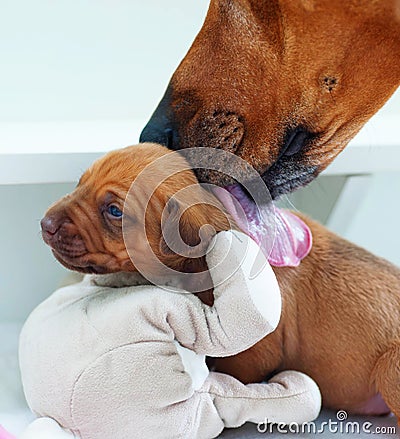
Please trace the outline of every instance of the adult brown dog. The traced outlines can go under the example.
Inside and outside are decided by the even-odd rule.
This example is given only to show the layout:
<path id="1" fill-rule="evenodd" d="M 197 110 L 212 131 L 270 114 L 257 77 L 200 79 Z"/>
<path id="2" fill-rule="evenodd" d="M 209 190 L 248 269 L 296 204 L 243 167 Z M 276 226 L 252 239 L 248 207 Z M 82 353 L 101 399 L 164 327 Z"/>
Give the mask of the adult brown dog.
<path id="1" fill-rule="evenodd" d="M 141 141 L 154 141 L 175 149 L 204 146 L 222 148 L 243 158 L 259 172 L 274 198 L 306 184 L 314 178 L 331 162 L 363 125 L 384 103 L 400 84 L 400 0 L 297 0 L 211 0 L 205 23 L 188 53 L 172 77 L 165 95 L 141 135 Z M 211 173 L 197 172 L 200 179 L 224 186 L 229 181 Z"/>
<path id="2" fill-rule="evenodd" d="M 315 243 L 310 253 L 297 268 L 275 268 L 283 298 L 283 314 L 277 330 L 247 351 L 232 358 L 216 360 L 216 369 L 229 373 L 245 382 L 260 381 L 271 373 L 289 368 L 303 371 L 315 379 L 320 386 L 325 406 L 358 413 L 383 414 L 389 411 L 380 394 L 393 412 L 400 417 L 400 319 L 400 269 L 333 234 L 317 223 L 305 218 L 315 238 Z M 58 260 L 68 268 L 83 272 L 104 273 L 135 270 L 124 243 L 121 225 L 123 213 L 122 207 L 131 183 L 146 166 L 155 164 L 149 175 L 161 181 L 165 175 L 169 176 L 157 189 L 146 208 L 146 186 L 152 186 L 151 180 L 144 180 L 144 184 L 136 190 L 128 208 L 128 216 L 133 219 L 133 252 L 138 253 L 146 252 L 144 243 L 148 241 L 159 259 L 167 266 L 186 272 L 197 272 L 206 268 L 203 257 L 188 258 L 177 255 L 167 247 L 161 233 L 162 211 L 166 209 L 171 221 L 179 221 L 179 229 L 184 241 L 193 246 L 198 244 L 202 226 L 210 224 L 216 232 L 227 229 L 230 225 L 222 205 L 209 193 L 199 186 L 192 170 L 178 171 L 188 167 L 183 158 L 158 145 L 146 144 L 111 152 L 94 164 L 82 177 L 76 189 L 51 207 L 42 221 L 43 239 L 49 244 Z M 187 198 L 178 199 L 178 204 L 169 208 L 169 200 L 179 191 L 189 185 L 195 185 Z M 145 209 L 146 234 L 138 227 L 143 209 Z M 171 159 L 157 167 L 155 160 L 169 154 Z M 150 258 L 144 253 L 142 259 L 146 263 Z M 202 299 L 209 300 L 208 292 Z M 183 215 L 176 215 L 176 208 Z"/>

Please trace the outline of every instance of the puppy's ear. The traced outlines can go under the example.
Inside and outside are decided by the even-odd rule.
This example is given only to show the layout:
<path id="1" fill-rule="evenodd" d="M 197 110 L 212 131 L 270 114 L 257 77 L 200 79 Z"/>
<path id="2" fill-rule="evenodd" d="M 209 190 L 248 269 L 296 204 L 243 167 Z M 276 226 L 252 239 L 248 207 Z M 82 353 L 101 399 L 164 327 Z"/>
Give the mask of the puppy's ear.
<path id="1" fill-rule="evenodd" d="M 215 233 L 214 229 L 207 224 L 207 219 L 203 214 L 203 209 L 198 205 L 192 205 L 185 209 L 176 199 L 172 198 L 168 201 L 166 207 L 165 218 L 162 222 L 162 234 L 160 250 L 164 256 L 180 259 L 179 268 L 181 272 L 188 273 L 198 274 L 192 278 L 191 276 L 185 277 L 185 289 L 188 291 L 199 291 L 200 284 L 208 285 L 212 285 L 212 281 L 204 255 Z M 214 302 L 213 288 L 194 293 L 203 303 L 212 306 Z"/>
<path id="2" fill-rule="evenodd" d="M 206 285 L 212 285 L 212 279 L 210 274 L 208 270 L 208 266 L 204 257 L 197 259 L 193 261 L 192 268 L 192 273 L 200 273 L 204 276 L 204 280 L 203 280 Z M 210 288 L 203 291 L 194 294 L 205 304 L 211 306 L 214 304 L 214 299 L 213 288 Z M 189 283 L 186 289 L 190 292 L 192 287 L 190 276 L 188 282 Z M 198 289 L 200 281 L 196 279 L 196 281 L 193 287 Z"/>
<path id="3" fill-rule="evenodd" d="M 161 253 L 166 256 L 173 254 L 182 256 L 184 258 L 195 258 L 203 256 L 216 231 L 208 224 L 203 212 L 198 205 L 192 205 L 186 208 L 175 198 L 170 198 L 167 203 L 163 215 L 161 231 L 162 233 L 160 248 Z"/>
<path id="4" fill-rule="evenodd" d="M 214 302 L 214 298 L 213 289 L 209 289 L 209 290 L 203 292 L 195 293 L 196 296 L 205 304 L 209 306 L 213 306 Z"/>

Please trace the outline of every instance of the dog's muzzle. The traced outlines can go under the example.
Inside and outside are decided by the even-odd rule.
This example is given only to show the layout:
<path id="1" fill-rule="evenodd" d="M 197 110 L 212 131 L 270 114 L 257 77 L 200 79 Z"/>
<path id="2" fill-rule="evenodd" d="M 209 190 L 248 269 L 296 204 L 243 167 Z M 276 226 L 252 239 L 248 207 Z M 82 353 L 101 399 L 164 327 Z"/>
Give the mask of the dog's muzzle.
<path id="1" fill-rule="evenodd" d="M 46 215 L 41 221 L 42 235 L 44 242 L 51 247 L 53 251 L 57 253 L 57 255 L 67 262 L 69 262 L 86 254 L 87 250 L 84 242 L 80 234 L 77 232 L 76 227 L 72 222 L 65 218 L 59 217 L 55 215 Z"/>

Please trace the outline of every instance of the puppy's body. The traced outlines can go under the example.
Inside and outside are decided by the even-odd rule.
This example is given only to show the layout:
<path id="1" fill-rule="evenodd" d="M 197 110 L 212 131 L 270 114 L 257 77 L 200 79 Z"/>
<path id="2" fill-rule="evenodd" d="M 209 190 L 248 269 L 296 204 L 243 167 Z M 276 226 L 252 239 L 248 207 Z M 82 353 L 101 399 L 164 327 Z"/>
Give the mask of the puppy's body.
<path id="1" fill-rule="evenodd" d="M 400 416 L 400 390 L 398 385 L 400 378 L 400 270 L 384 260 L 379 258 L 332 233 L 316 222 L 303 218 L 313 232 L 314 244 L 309 256 L 296 268 L 274 268 L 280 285 L 283 299 L 283 310 L 280 323 L 276 331 L 249 350 L 234 357 L 217 360 L 217 369 L 229 373 L 245 382 L 258 381 L 276 370 L 295 369 L 303 371 L 315 379 L 320 387 L 325 406 L 365 414 L 385 414 L 389 410 L 376 395 L 379 391 L 396 415 Z"/>
<path id="2" fill-rule="evenodd" d="M 310 254 L 295 268 L 276 268 L 275 272 L 279 282 L 283 299 L 283 314 L 277 330 L 247 351 L 236 356 L 216 361 L 217 370 L 228 373 L 246 383 L 259 381 L 277 370 L 296 369 L 310 375 L 320 386 L 325 406 L 361 413 L 381 414 L 389 411 L 380 397 L 380 393 L 392 411 L 400 417 L 400 270 L 385 261 L 338 237 L 316 222 L 303 218 L 312 231 L 314 244 Z M 124 211 L 136 218 L 130 232 L 133 238 L 132 249 L 148 266 L 150 259 L 146 254 L 146 241 L 164 265 L 185 272 L 203 272 L 206 267 L 203 257 L 178 255 L 169 249 L 161 232 L 162 213 L 176 193 L 189 185 L 193 185 L 192 191 L 185 197 L 178 197 L 178 210 L 174 207 L 169 213 L 172 222 L 177 222 L 183 241 L 191 246 L 197 246 L 203 225 L 209 224 L 217 232 L 233 227 L 222 206 L 208 191 L 199 186 L 193 173 L 179 154 L 170 152 L 159 145 L 146 144 L 111 152 L 94 164 L 83 176 L 74 192 L 53 205 L 42 221 L 43 236 L 60 262 L 72 269 L 85 272 L 105 273 L 137 270 L 127 251 L 117 207 L 121 209 L 131 184 L 147 166 L 152 165 L 150 176 L 134 193 L 134 197 Z M 147 205 L 142 200 L 153 177 L 161 181 Z M 199 296 L 206 303 L 211 302 L 207 291 Z M 156 162 L 168 154 L 168 162 Z M 203 245 L 207 245 L 212 233 L 204 240 Z M 140 224 L 146 224 L 146 233 L 140 228 Z M 146 215 L 139 215 L 145 209 Z"/>

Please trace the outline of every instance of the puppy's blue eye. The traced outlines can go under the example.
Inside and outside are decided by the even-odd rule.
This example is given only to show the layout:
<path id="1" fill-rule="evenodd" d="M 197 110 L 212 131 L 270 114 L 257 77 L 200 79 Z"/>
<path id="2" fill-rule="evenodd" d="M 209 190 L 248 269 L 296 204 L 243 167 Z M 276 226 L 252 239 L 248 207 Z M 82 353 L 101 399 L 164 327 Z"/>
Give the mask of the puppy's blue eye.
<path id="1" fill-rule="evenodd" d="M 108 205 L 107 211 L 111 216 L 117 218 L 121 218 L 123 214 L 123 212 L 115 205 L 110 205 L 109 207 Z"/>

